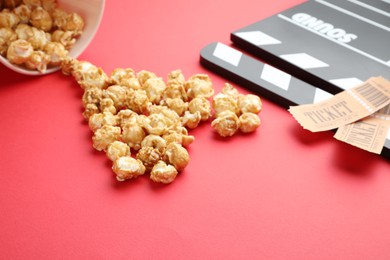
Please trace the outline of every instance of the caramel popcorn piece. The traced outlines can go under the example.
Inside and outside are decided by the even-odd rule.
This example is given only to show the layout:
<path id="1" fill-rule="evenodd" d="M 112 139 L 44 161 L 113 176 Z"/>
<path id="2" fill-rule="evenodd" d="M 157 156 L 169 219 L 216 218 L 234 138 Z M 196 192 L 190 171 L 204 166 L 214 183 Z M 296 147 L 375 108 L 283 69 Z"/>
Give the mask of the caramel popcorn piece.
<path id="1" fill-rule="evenodd" d="M 211 106 L 209 101 L 206 97 L 202 96 L 197 96 L 189 102 L 188 107 L 189 112 L 193 114 L 197 112 L 199 112 L 200 116 L 202 121 L 207 121 L 211 116 Z"/>
<path id="2" fill-rule="evenodd" d="M 239 119 L 235 113 L 229 110 L 225 110 L 225 111 L 220 112 L 216 118 L 212 121 L 211 125 L 216 132 L 221 136 L 224 137 L 228 137 L 234 135 L 239 128 L 240 123 Z"/>
<path id="3" fill-rule="evenodd" d="M 120 141 L 115 141 L 109 145 L 107 149 L 106 154 L 109 159 L 114 162 L 121 157 L 131 156 L 130 148 L 127 144 Z"/>
<path id="4" fill-rule="evenodd" d="M 31 16 L 31 12 L 32 12 L 30 7 L 24 4 L 18 6 L 13 9 L 14 14 L 16 14 L 20 20 L 20 23 L 23 24 L 27 24 L 29 21 Z"/>
<path id="5" fill-rule="evenodd" d="M 67 15 L 65 24 L 61 27 L 59 28 L 62 29 L 65 31 L 70 31 L 74 32 L 75 35 L 80 35 L 82 32 L 85 23 L 83 19 L 79 14 L 75 13 L 71 13 Z"/>
<path id="6" fill-rule="evenodd" d="M 198 75 L 191 76 L 186 83 L 186 87 L 188 96 L 191 100 L 192 99 L 200 95 L 209 98 L 214 94 L 214 89 L 213 89 L 211 80 L 209 76 L 204 74 L 196 74 Z"/>
<path id="7" fill-rule="evenodd" d="M 109 86 L 107 89 L 103 90 L 103 97 L 105 98 L 109 98 L 114 101 L 114 106 L 118 109 L 124 107 L 126 102 L 127 102 L 127 90 L 125 87 L 118 85 L 111 85 L 113 86 Z"/>
<path id="8" fill-rule="evenodd" d="M 176 143 L 172 143 L 167 146 L 164 156 L 164 161 L 169 164 L 173 165 L 177 170 L 179 172 L 184 170 L 185 168 L 189 163 L 189 156 L 188 151 L 180 144 Z"/>
<path id="9" fill-rule="evenodd" d="M 0 13 L 0 28 L 15 28 L 18 23 L 19 25 L 20 19 L 16 14 L 12 12 L 8 9 L 3 9 Z"/>
<path id="10" fill-rule="evenodd" d="M 158 161 L 153 167 L 150 173 L 150 179 L 155 182 L 167 184 L 172 183 L 175 179 L 178 174 L 178 172 L 175 167 L 171 165 L 167 165 L 164 161 Z"/>
<path id="11" fill-rule="evenodd" d="M 105 125 L 113 126 L 117 126 L 118 124 L 118 119 L 116 116 L 109 112 L 103 112 L 101 113 L 96 113 L 90 116 L 89 119 L 88 124 L 91 130 L 94 132 L 101 128 Z"/>
<path id="12" fill-rule="evenodd" d="M 182 118 L 182 122 L 183 126 L 187 127 L 191 129 L 193 129 L 197 127 L 201 121 L 201 115 L 199 111 L 195 111 L 194 113 L 189 112 L 191 111 L 186 111 L 183 117 Z"/>
<path id="13" fill-rule="evenodd" d="M 123 141 L 127 143 L 129 146 L 135 150 L 139 150 L 141 147 L 141 143 L 145 137 L 147 135 L 146 134 L 143 128 L 136 122 L 129 122 L 122 126 L 122 133 L 121 137 Z"/>
<path id="14" fill-rule="evenodd" d="M 92 138 L 93 142 L 93 146 L 96 150 L 101 151 L 106 151 L 107 147 L 113 142 L 119 140 L 120 140 L 121 134 L 121 128 L 116 126 L 107 125 L 103 125 L 102 127 L 96 130 Z"/>
<path id="15" fill-rule="evenodd" d="M 12 42 L 9 46 L 7 52 L 7 58 L 11 63 L 16 64 L 22 64 L 26 62 L 31 56 L 32 55 L 34 50 L 31 44 L 25 40 L 20 39 L 22 40 L 17 40 Z"/>
<path id="16" fill-rule="evenodd" d="M 261 121 L 257 114 L 255 114 L 250 112 L 246 112 L 242 114 L 241 114 L 239 118 L 240 123 L 239 126 L 240 131 L 244 133 L 248 133 L 253 132 L 260 126 L 261 122 Z"/>
<path id="17" fill-rule="evenodd" d="M 151 147 L 158 150 L 162 155 L 164 153 L 167 146 L 167 143 L 165 139 L 158 135 L 150 134 L 146 136 L 145 136 L 141 143 L 141 147 Z"/>
<path id="18" fill-rule="evenodd" d="M 57 42 L 49 42 L 45 45 L 44 50 L 49 56 L 50 58 L 50 64 L 54 66 L 57 66 L 61 64 L 62 60 L 66 58 L 68 54 L 68 52 L 63 45 Z"/>
<path id="19" fill-rule="evenodd" d="M 184 114 L 184 113 L 188 108 L 188 103 L 184 101 L 180 98 L 168 98 L 161 103 L 164 105 L 165 105 L 171 110 L 175 112 L 176 112 L 176 114 L 180 116 Z"/>
<path id="20" fill-rule="evenodd" d="M 32 54 L 25 62 L 26 67 L 32 70 L 37 70 L 41 72 L 45 72 L 50 61 L 50 60 L 48 55 L 42 51 L 34 51 Z"/>
<path id="21" fill-rule="evenodd" d="M 222 112 L 227 111 L 227 110 L 232 112 L 236 115 L 240 113 L 240 109 L 239 109 L 237 101 L 231 95 L 227 95 L 222 93 L 219 93 L 213 97 L 212 100 L 212 106 L 215 112 L 216 116 Z"/>
<path id="22" fill-rule="evenodd" d="M 132 158 L 133 157 L 127 156 L 123 156 L 114 161 L 113 168 L 112 166 L 113 171 L 116 175 L 117 180 L 120 181 L 136 178 L 139 176 L 144 174 L 146 170 L 145 166 L 144 166 L 140 160 Z"/>
<path id="23" fill-rule="evenodd" d="M 160 114 L 152 113 L 154 114 L 151 114 L 143 120 L 143 126 L 149 134 L 159 135 L 163 135 L 168 129 L 166 120 L 164 115 Z"/>
<path id="24" fill-rule="evenodd" d="M 65 48 L 66 50 L 70 50 L 73 46 L 75 44 L 76 40 L 74 32 L 70 31 L 65 31 L 58 29 L 53 32 L 51 36 L 51 40 L 54 42 L 58 42 L 62 44 Z"/>
<path id="25" fill-rule="evenodd" d="M 162 155 L 160 151 L 156 148 L 154 148 L 149 146 L 145 146 L 138 150 L 138 151 L 136 155 L 136 158 L 142 162 L 148 172 L 150 172 L 156 163 L 161 160 Z"/>
<path id="26" fill-rule="evenodd" d="M 136 78 L 135 72 L 133 69 L 129 68 L 117 68 L 113 70 L 110 76 L 110 84 L 114 85 L 118 85 L 127 86 L 130 79 Z"/>
<path id="27" fill-rule="evenodd" d="M 7 50 L 10 44 L 17 39 L 17 36 L 15 32 L 10 28 L 0 28 L 0 55 L 6 55 Z"/>
<path id="28" fill-rule="evenodd" d="M 52 29 L 53 23 L 52 17 L 50 15 L 46 10 L 39 6 L 40 7 L 37 7 L 31 12 L 30 19 L 31 24 L 38 29 L 40 29 L 46 32 L 50 31 Z"/>
<path id="29" fill-rule="evenodd" d="M 246 94 L 248 95 L 241 95 L 238 99 L 238 105 L 241 112 L 242 113 L 250 112 L 256 114 L 260 113 L 260 112 L 262 108 L 262 103 L 260 97 L 259 97 L 256 95 L 250 94 Z"/>

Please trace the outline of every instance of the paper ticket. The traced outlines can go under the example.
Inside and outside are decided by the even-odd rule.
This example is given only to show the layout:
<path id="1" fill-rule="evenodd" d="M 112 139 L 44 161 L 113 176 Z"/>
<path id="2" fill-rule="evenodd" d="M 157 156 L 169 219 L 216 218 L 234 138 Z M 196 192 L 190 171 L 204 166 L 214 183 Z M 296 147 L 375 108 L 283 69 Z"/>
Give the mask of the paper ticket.
<path id="1" fill-rule="evenodd" d="M 339 140 L 350 144 L 365 150 L 375 153 L 380 154 L 382 150 L 385 143 L 390 126 L 390 105 L 388 105 L 381 109 L 372 115 L 357 122 L 339 127 L 334 137 Z"/>
<path id="2" fill-rule="evenodd" d="M 327 100 L 317 103 L 290 107 L 289 111 L 302 126 L 304 128 L 314 132 L 324 131 L 333 129 L 353 123 L 372 114 L 390 104 L 390 82 L 381 77 L 374 77 L 355 87 L 339 93 Z"/>

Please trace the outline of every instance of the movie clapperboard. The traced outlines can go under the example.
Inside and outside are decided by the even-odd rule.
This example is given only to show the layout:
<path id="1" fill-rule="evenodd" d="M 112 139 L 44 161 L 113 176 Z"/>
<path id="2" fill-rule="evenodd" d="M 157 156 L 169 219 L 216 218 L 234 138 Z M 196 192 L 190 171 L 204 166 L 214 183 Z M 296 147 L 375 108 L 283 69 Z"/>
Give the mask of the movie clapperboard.
<path id="1" fill-rule="evenodd" d="M 311 0 L 260 21 L 254 23 L 231 33 L 231 39 L 237 49 L 219 42 L 211 43 L 202 49 L 200 55 L 200 61 L 203 66 L 287 108 L 291 105 L 309 104 L 324 100 L 339 92 L 362 83 L 371 77 L 380 76 L 390 80 L 390 0 Z M 390 159 L 390 130 L 381 154 Z M 245 54 L 249 53 L 260 60 Z"/>

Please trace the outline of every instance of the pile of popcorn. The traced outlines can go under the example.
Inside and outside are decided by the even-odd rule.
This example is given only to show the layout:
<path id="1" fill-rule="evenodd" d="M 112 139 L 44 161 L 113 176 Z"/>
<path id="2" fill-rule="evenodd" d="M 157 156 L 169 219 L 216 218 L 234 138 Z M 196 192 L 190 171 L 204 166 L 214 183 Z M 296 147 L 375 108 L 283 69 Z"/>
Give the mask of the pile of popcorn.
<path id="1" fill-rule="evenodd" d="M 109 76 L 100 68 L 88 62 L 68 57 L 69 50 L 81 34 L 84 27 L 83 17 L 75 13 L 68 13 L 57 7 L 56 0 L 0 0 L 0 54 L 8 59 L 11 63 L 24 66 L 29 69 L 44 72 L 48 66 L 61 66 L 63 74 L 72 76 L 84 91 L 82 99 L 84 110 L 83 115 L 93 133 L 93 147 L 99 151 L 103 151 L 112 162 L 112 168 L 118 181 L 133 179 L 148 172 L 152 181 L 167 184 L 173 182 L 179 172 L 184 170 L 190 160 L 187 148 L 195 139 L 188 131 L 195 128 L 202 122 L 211 121 L 212 128 L 222 137 L 232 136 L 239 131 L 246 133 L 254 132 L 260 125 L 259 113 L 262 107 L 261 98 L 252 94 L 242 95 L 230 84 L 226 82 L 220 93 L 215 95 L 211 79 L 206 74 L 197 74 L 186 79 L 179 69 L 169 73 L 166 80 L 151 72 L 143 70 L 136 73 L 132 68 L 116 68 Z"/>
<path id="2" fill-rule="evenodd" d="M 84 20 L 79 14 L 72 12 L 67 12 L 62 9 L 58 8 L 56 0 L 0 0 L 0 54 L 9 60 L 9 62 L 18 65 L 24 66 L 28 69 L 45 72 L 48 67 L 53 66 L 60 66 L 63 59 L 68 56 L 69 51 L 82 33 L 84 26 Z"/>
<path id="3" fill-rule="evenodd" d="M 84 108 L 83 115 L 93 133 L 93 146 L 96 150 L 105 152 L 113 164 L 112 168 L 118 181 L 122 181 L 135 178 L 148 172 L 151 181 L 168 184 L 172 182 L 176 177 L 188 164 L 190 159 L 187 148 L 195 139 L 188 131 L 195 128 L 202 122 L 210 121 L 213 128 L 221 137 L 230 137 L 239 131 L 246 133 L 255 131 L 260 125 L 260 119 L 258 115 L 262 107 L 261 98 L 252 94 L 241 94 L 231 84 L 225 83 L 221 92 L 215 95 L 212 82 L 208 75 L 202 74 L 197 74 L 186 79 L 180 69 L 169 73 L 166 80 L 151 72 L 143 70 L 136 73 L 132 68 L 116 68 L 109 76 L 100 68 L 86 61 L 81 61 L 68 57 L 62 61 L 62 72 L 66 75 L 72 75 L 83 90 L 82 104 Z"/>

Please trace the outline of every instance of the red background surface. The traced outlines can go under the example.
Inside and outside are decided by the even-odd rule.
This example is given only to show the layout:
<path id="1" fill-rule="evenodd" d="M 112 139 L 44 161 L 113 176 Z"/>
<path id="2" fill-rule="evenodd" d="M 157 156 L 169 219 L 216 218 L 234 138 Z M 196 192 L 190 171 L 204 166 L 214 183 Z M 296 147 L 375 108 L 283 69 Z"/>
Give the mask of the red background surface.
<path id="1" fill-rule="evenodd" d="M 82 116 L 81 90 L 73 80 L 57 73 L 42 77 L 21 76 L 0 65 L 0 208 L 0 259 L 355 259 L 390 259 L 390 161 L 334 140 L 331 132 L 313 134 L 302 129 L 287 111 L 263 97 L 262 125 L 256 133 L 223 140 L 214 135 L 208 122 L 190 133 L 197 138 L 190 148 L 191 161 L 183 173 L 170 185 L 155 185 L 146 176 L 122 183 L 116 181 L 105 155 L 92 149 L 91 133 Z M 186 77 L 200 72 L 210 74 L 217 92 L 227 80 L 199 66 L 199 53 L 202 47 L 216 40 L 230 45 L 230 32 L 302 2 L 298 0 L 258 1 L 252 0 L 230 1 L 174 1 L 165 1 L 107 1 L 101 26 L 94 40 L 80 58 L 100 66 L 108 73 L 118 67 L 130 67 L 137 71 L 145 69 L 165 78 L 170 70 L 181 69 Z M 248 93 L 242 86 L 237 86 L 241 92 Z"/>

